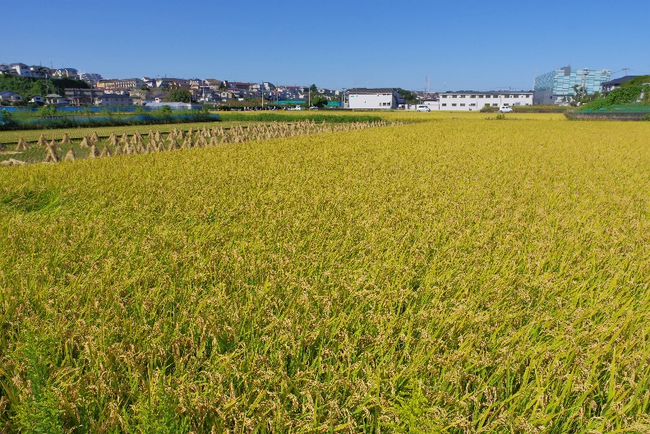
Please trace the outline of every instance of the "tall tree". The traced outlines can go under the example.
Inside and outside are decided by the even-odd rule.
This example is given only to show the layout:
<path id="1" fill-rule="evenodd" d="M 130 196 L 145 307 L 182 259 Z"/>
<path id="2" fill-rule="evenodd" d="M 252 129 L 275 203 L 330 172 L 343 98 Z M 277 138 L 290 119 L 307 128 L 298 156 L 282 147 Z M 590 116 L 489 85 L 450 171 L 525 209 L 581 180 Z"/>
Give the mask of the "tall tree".
<path id="1" fill-rule="evenodd" d="M 192 99 L 192 94 L 190 91 L 183 89 L 175 89 L 170 91 L 167 95 L 166 100 L 168 102 L 179 102 L 190 103 Z"/>
<path id="2" fill-rule="evenodd" d="M 328 102 L 327 98 L 321 95 L 314 95 L 316 96 L 312 96 L 311 100 L 312 106 L 315 106 L 321 108 L 327 106 Z"/>
<path id="3" fill-rule="evenodd" d="M 397 91 L 399 95 L 403 98 L 406 104 L 417 104 L 419 101 L 418 95 L 411 91 L 409 91 L 398 87 Z"/>

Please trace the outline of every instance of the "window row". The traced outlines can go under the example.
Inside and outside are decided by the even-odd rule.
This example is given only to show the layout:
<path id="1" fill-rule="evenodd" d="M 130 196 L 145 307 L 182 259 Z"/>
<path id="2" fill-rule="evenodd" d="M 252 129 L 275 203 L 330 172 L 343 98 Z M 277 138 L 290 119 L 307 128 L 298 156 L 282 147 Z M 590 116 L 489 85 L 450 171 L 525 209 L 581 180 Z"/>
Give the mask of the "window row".
<path id="1" fill-rule="evenodd" d="M 464 107 L 467 105 L 465 103 L 461 103 L 459 104 L 455 103 L 451 103 L 452 108 L 453 107 L 459 107 L 457 106 Z M 474 107 L 477 105 L 474 103 L 469 104 L 470 107 Z M 493 103 L 492 106 L 497 107 L 499 106 L 498 103 Z M 442 103 L 441 105 L 442 107 L 446 107 L 447 105 L 447 103 Z M 491 104 L 487 103 L 483 106 L 488 106 Z M 508 104 L 504 104 L 505 106 L 510 105 Z"/>
<path id="2" fill-rule="evenodd" d="M 529 97 L 532 95 L 441 95 L 442 98 L 485 98 L 487 99 L 492 98 L 496 99 L 501 98 L 512 98 Z"/>

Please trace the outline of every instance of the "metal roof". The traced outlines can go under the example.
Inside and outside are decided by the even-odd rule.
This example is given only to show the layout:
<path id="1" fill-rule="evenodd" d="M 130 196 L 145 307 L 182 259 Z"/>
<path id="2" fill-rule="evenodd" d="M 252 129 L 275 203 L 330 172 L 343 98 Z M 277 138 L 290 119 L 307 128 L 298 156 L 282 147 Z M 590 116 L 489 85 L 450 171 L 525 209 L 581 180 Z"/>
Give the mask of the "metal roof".
<path id="1" fill-rule="evenodd" d="M 485 94 L 494 95 L 499 95 L 522 94 L 531 94 L 535 93 L 531 90 L 526 91 L 522 90 L 518 91 L 451 91 L 441 92 L 440 95 L 447 94 L 458 94 L 456 95 L 463 94 L 477 94 L 487 95 Z"/>
<path id="2" fill-rule="evenodd" d="M 602 83 L 601 86 L 609 86 L 614 85 L 621 84 L 625 82 L 630 81 L 637 77 L 638 76 L 624 76 L 619 78 L 605 82 Z"/>
<path id="3" fill-rule="evenodd" d="M 350 89 L 346 92 L 349 94 L 363 94 L 367 95 L 374 94 L 393 93 L 397 90 L 394 88 L 352 88 L 354 89 Z"/>

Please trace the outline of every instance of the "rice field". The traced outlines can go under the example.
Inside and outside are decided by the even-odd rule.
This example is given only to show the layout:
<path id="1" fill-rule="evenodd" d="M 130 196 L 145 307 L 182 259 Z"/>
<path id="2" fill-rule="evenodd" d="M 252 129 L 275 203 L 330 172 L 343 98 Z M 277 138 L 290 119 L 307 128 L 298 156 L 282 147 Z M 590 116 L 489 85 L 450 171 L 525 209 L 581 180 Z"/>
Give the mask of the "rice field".
<path id="1" fill-rule="evenodd" d="M 558 115 L 517 114 L 502 121 L 483 114 L 386 113 L 385 121 L 420 121 L 406 124 L 265 139 L 164 152 L 2 168 L 0 179 L 0 432 L 126 432 L 549 433 L 650 432 L 650 123 L 571 122 Z"/>
<path id="2" fill-rule="evenodd" d="M 192 127 L 184 128 L 183 124 L 178 124 L 168 132 L 150 129 L 144 137 L 138 128 L 130 135 L 125 131 L 120 135 L 113 131 L 108 136 L 102 137 L 96 131 L 90 132 L 91 128 L 69 130 L 65 130 L 56 137 L 50 134 L 48 139 L 43 132 L 31 145 L 21 134 L 13 146 L 3 145 L 0 149 L 0 166 L 12 166 L 36 163 L 55 163 L 63 161 L 74 161 L 79 158 L 94 158 L 145 153 L 162 152 L 199 147 L 217 146 L 230 143 L 237 143 L 254 140 L 296 136 L 331 131 L 343 131 L 384 126 L 389 123 L 380 119 L 372 121 L 358 122 L 351 115 L 347 122 L 331 123 L 310 121 L 259 123 L 238 124 L 225 128 L 215 123 L 196 130 Z M 71 139 L 70 134 L 77 137 L 79 131 L 84 131 L 80 138 Z"/>

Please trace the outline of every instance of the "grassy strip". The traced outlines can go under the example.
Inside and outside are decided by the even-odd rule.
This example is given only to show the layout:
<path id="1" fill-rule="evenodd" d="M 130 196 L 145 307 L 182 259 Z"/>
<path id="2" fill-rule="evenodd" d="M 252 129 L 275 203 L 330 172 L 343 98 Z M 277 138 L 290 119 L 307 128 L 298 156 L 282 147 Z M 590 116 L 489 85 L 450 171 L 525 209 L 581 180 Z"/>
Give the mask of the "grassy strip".
<path id="1" fill-rule="evenodd" d="M 381 115 L 372 114 L 344 113 L 324 113 L 311 111 L 299 112 L 270 112 L 219 112 L 221 119 L 225 121 L 250 121 L 273 122 L 284 122 L 288 120 L 299 121 L 309 121 L 333 123 L 348 122 L 369 122 L 382 120 Z"/>
<path id="2" fill-rule="evenodd" d="M 101 137 L 108 137 L 111 133 L 132 135 L 138 132 L 143 135 L 147 134 L 150 130 L 164 133 L 168 133 L 174 129 L 179 129 L 188 130 L 191 128 L 195 130 L 201 129 L 204 127 L 211 128 L 215 126 L 226 128 L 231 127 L 235 123 L 229 122 L 211 122 L 180 123 L 157 125 L 138 125 L 110 127 L 87 127 L 47 130 L 6 131 L 0 132 L 0 143 L 9 144 L 15 144 L 21 138 L 31 143 L 38 141 L 39 137 L 43 135 L 50 141 L 53 139 L 60 141 L 66 133 L 72 139 L 80 139 L 86 136 L 89 136 L 96 132 Z M 246 122 L 237 122 L 236 124 L 247 125 Z"/>
<path id="3" fill-rule="evenodd" d="M 127 126 L 138 125 L 154 125 L 219 121 L 210 117 L 217 117 L 204 112 L 172 113 L 161 114 L 152 112 L 148 113 L 112 114 L 114 113 L 85 115 L 81 113 L 74 113 L 58 114 L 54 116 L 41 116 L 36 113 L 25 112 L 14 114 L 3 114 L 0 129 L 4 131 L 31 130 L 37 129 L 44 130 L 83 127 Z"/>

